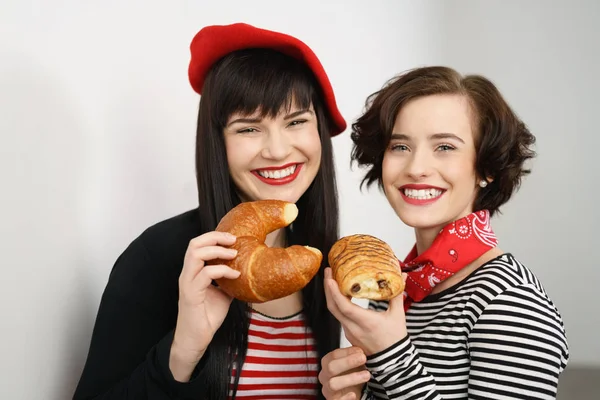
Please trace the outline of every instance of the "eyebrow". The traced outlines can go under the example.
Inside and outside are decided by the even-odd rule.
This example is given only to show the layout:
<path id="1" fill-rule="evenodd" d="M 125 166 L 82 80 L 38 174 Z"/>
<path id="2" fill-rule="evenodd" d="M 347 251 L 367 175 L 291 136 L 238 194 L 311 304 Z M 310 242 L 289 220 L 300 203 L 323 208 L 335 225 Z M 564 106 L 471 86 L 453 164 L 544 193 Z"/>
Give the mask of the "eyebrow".
<path id="1" fill-rule="evenodd" d="M 429 140 L 452 139 L 456 140 L 464 144 L 465 143 L 463 139 L 462 139 L 456 135 L 451 133 L 435 133 L 437 134 L 433 134 L 428 137 Z M 407 135 L 403 134 L 402 134 L 394 133 L 390 136 L 392 140 L 406 140 L 408 141 L 412 139 Z"/>
<path id="2" fill-rule="evenodd" d="M 228 123 L 227 126 L 228 127 L 236 123 L 258 123 L 263 119 L 259 118 L 238 118 Z"/>
<path id="3" fill-rule="evenodd" d="M 285 116 L 284 119 L 284 120 L 288 120 L 296 117 L 305 113 L 307 113 L 314 114 L 312 110 L 308 109 L 302 109 L 304 110 L 299 110 Z"/>
<path id="4" fill-rule="evenodd" d="M 260 123 L 262 120 L 262 118 L 251 118 L 246 117 L 242 118 L 238 118 L 228 123 L 227 126 L 228 127 L 236 123 Z M 313 111 L 309 109 L 302 109 L 304 110 L 299 110 L 285 116 L 284 119 L 285 120 L 293 119 L 294 118 L 305 113 L 309 113 L 314 115 Z"/>

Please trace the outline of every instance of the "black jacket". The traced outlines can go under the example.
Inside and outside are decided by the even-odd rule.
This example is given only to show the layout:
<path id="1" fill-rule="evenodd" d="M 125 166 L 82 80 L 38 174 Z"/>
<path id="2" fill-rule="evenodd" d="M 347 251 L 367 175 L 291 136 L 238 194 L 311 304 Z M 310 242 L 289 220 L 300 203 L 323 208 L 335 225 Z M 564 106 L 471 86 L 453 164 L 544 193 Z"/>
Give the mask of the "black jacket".
<path id="1" fill-rule="evenodd" d="M 196 209 L 161 222 L 149 228 L 133 241 L 117 260 L 112 270 L 102 298 L 94 328 L 87 360 L 73 398 L 74 400 L 95 399 L 128 399 L 170 400 L 175 399 L 200 399 L 206 388 L 202 378 L 204 364 L 200 362 L 189 383 L 182 383 L 175 381 L 169 369 L 169 355 L 177 316 L 178 292 L 178 280 L 189 241 L 200 234 L 198 209 Z"/>

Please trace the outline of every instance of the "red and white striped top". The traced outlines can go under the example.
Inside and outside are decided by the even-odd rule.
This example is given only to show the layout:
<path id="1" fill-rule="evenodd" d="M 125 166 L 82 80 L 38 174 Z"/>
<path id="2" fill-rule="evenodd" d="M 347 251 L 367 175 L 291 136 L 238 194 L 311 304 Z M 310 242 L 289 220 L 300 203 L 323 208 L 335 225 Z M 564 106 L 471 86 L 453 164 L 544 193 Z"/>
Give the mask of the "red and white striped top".
<path id="1" fill-rule="evenodd" d="M 305 323 L 304 317 L 301 313 L 282 319 L 274 319 L 252 311 L 250 318 L 247 355 L 242 368 L 236 399 L 245 400 L 271 399 L 292 400 L 316 399 L 318 378 L 318 356 L 312 331 Z M 234 367 L 231 380 L 232 385 L 236 374 Z M 233 394 L 230 389 L 230 399 Z"/>

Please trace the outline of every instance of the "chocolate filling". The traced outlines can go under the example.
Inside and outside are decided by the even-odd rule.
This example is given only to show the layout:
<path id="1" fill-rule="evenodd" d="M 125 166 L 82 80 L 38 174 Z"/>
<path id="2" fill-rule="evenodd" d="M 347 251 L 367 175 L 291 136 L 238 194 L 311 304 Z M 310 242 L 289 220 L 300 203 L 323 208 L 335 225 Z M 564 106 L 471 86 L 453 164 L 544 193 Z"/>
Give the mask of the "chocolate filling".
<path id="1" fill-rule="evenodd" d="M 379 288 L 381 288 L 382 289 L 387 287 L 388 285 L 387 286 L 387 281 L 383 280 L 379 280 L 378 283 Z"/>
<path id="2" fill-rule="evenodd" d="M 352 284 L 351 291 L 354 293 L 360 292 L 361 288 L 360 284 L 356 283 L 353 286 Z"/>

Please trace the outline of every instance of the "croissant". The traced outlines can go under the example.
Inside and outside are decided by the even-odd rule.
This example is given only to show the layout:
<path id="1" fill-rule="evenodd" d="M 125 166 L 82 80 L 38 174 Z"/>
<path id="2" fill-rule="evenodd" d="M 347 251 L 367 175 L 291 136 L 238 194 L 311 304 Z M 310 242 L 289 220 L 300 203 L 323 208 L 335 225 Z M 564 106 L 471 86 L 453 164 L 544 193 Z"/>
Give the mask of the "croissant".
<path id="1" fill-rule="evenodd" d="M 328 255 L 329 264 L 332 269 L 333 278 L 338 284 L 342 293 L 349 297 L 377 300 L 388 300 L 402 293 L 405 285 L 401 272 L 399 262 L 390 246 L 378 238 L 364 234 L 357 234 L 341 238 L 333 245 Z"/>
<path id="2" fill-rule="evenodd" d="M 290 295 L 304 288 L 317 273 L 321 265 L 322 255 L 321 250 L 308 246 L 295 245 L 285 248 L 270 248 L 264 242 L 267 235 L 271 232 L 289 225 L 297 218 L 298 210 L 294 203 L 276 200 L 261 200 L 250 202 L 244 202 L 231 209 L 219 222 L 216 231 L 228 232 L 236 236 L 237 240 L 230 248 L 236 249 L 238 253 L 233 260 L 212 260 L 209 264 L 225 264 L 241 273 L 237 279 L 219 279 L 215 281 L 223 291 L 235 298 L 246 302 L 261 303 Z"/>

